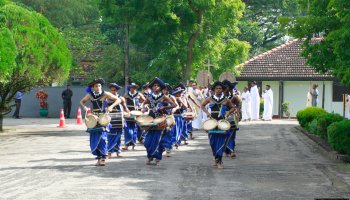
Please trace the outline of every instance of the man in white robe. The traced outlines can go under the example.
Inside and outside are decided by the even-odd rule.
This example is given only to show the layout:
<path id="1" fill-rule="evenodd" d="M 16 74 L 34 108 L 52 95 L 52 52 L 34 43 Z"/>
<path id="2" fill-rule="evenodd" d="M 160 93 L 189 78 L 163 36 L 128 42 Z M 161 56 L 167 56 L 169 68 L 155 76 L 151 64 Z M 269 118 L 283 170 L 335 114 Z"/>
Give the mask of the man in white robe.
<path id="1" fill-rule="evenodd" d="M 244 121 L 251 120 L 251 99 L 250 94 L 248 88 L 249 87 L 244 87 L 244 91 L 241 96 L 242 102 L 242 120 Z"/>
<path id="2" fill-rule="evenodd" d="M 350 94 L 348 94 L 346 98 L 346 105 L 347 105 L 345 109 L 345 114 L 346 112 L 345 117 L 348 119 L 350 119 Z"/>
<path id="3" fill-rule="evenodd" d="M 257 120 L 259 119 L 260 103 L 260 99 L 259 90 L 257 86 L 255 81 L 253 81 L 251 85 L 252 86 L 250 90 L 251 100 L 251 119 L 253 120 Z"/>
<path id="4" fill-rule="evenodd" d="M 266 89 L 263 95 L 264 101 L 264 105 L 263 120 L 267 121 L 271 121 L 272 120 L 273 110 L 273 92 L 270 85 L 266 85 Z"/>

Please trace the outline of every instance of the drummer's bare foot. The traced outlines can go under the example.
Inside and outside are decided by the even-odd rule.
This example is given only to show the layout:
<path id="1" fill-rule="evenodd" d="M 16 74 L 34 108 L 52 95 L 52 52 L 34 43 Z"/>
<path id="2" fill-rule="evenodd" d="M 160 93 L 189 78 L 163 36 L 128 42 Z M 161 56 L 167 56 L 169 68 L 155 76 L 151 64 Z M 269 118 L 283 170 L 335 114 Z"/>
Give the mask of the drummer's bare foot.
<path id="1" fill-rule="evenodd" d="M 190 135 L 190 139 L 193 140 L 194 138 L 192 132 Z"/>
<path id="2" fill-rule="evenodd" d="M 190 144 L 186 141 L 183 143 L 186 145 Z"/>
<path id="3" fill-rule="evenodd" d="M 128 150 L 128 146 L 125 146 L 121 149 L 124 150 Z"/>
<path id="4" fill-rule="evenodd" d="M 231 154 L 231 158 L 236 158 L 237 156 L 236 152 L 234 152 Z"/>
<path id="5" fill-rule="evenodd" d="M 214 167 L 218 167 L 218 163 L 215 162 L 211 165 Z"/>
<path id="6" fill-rule="evenodd" d="M 117 152 L 117 156 L 118 158 L 123 157 L 123 156 L 118 153 Z"/>
<path id="7" fill-rule="evenodd" d="M 106 164 L 105 160 L 101 160 L 100 162 L 100 166 L 105 166 Z"/>
<path id="8" fill-rule="evenodd" d="M 135 150 L 135 145 L 132 145 L 132 150 Z"/>
<path id="9" fill-rule="evenodd" d="M 152 158 L 148 158 L 148 160 L 146 162 L 147 165 L 151 165 L 151 163 L 153 159 Z"/>
<path id="10" fill-rule="evenodd" d="M 224 169 L 224 168 L 223 164 L 218 164 L 217 167 L 219 169 Z"/>
<path id="11" fill-rule="evenodd" d="M 160 160 L 156 160 L 156 166 L 160 166 Z"/>
<path id="12" fill-rule="evenodd" d="M 177 144 L 175 144 L 176 149 L 178 149 L 179 145 Z"/>
<path id="13" fill-rule="evenodd" d="M 100 160 L 99 158 L 95 165 L 96 166 L 100 166 Z"/>
<path id="14" fill-rule="evenodd" d="M 108 152 L 108 159 L 111 159 L 112 157 L 112 153 Z"/>
<path id="15" fill-rule="evenodd" d="M 167 157 L 171 157 L 170 152 L 171 151 L 167 151 L 166 154 Z"/>

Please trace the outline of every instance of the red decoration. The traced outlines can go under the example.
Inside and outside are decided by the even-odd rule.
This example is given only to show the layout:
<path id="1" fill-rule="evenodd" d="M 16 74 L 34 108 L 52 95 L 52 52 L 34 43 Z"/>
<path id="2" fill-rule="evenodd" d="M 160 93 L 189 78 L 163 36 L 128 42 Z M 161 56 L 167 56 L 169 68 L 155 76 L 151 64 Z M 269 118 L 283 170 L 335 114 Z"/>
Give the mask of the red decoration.
<path id="1" fill-rule="evenodd" d="M 36 97 L 39 101 L 39 104 L 42 109 L 48 109 L 48 105 L 47 101 L 48 95 L 44 90 L 41 90 L 36 93 Z"/>

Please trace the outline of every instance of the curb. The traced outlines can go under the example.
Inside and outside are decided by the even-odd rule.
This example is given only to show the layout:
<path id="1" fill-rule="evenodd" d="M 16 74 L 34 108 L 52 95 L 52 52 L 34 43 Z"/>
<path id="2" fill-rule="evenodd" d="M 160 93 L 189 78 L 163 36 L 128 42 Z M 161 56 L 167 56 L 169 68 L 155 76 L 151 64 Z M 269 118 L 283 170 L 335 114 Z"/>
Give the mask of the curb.
<path id="1" fill-rule="evenodd" d="M 338 160 L 346 163 L 350 163 L 350 156 L 348 155 L 340 154 L 335 151 L 333 151 L 330 145 L 320 138 L 319 137 L 309 133 L 303 128 L 300 126 L 295 127 L 295 129 L 302 133 L 315 143 L 324 151 L 327 156 L 334 160 Z"/>

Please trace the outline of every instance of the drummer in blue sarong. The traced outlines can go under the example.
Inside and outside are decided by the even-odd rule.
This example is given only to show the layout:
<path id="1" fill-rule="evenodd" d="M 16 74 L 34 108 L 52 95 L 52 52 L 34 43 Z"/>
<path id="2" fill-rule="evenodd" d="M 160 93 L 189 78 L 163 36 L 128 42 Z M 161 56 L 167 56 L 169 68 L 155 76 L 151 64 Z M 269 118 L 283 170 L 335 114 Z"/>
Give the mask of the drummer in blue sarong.
<path id="1" fill-rule="evenodd" d="M 160 79 L 156 77 L 153 81 L 150 82 L 149 86 L 152 90 L 151 94 L 148 97 L 144 103 L 144 105 L 148 104 L 149 109 L 148 115 L 154 118 L 164 117 L 164 112 L 175 107 L 175 103 L 167 96 L 162 93 L 162 89 L 166 87 L 165 83 Z M 166 127 L 166 122 L 164 119 L 163 123 L 157 125 L 153 127 L 149 127 L 149 128 L 145 137 L 144 144 L 146 148 L 148 160 L 147 160 L 146 164 L 150 164 L 155 158 L 155 165 L 159 165 L 162 158 L 162 154 L 166 147 L 161 141 L 163 132 Z"/>
<path id="2" fill-rule="evenodd" d="M 224 93 L 227 99 L 231 101 L 235 108 L 235 110 L 227 119 L 230 123 L 231 126 L 229 131 L 227 133 L 226 144 L 225 153 L 227 157 L 230 156 L 231 158 L 235 158 L 237 156 L 236 153 L 235 149 L 236 145 L 236 132 L 239 130 L 237 125 L 237 120 L 239 120 L 239 109 L 241 102 L 241 100 L 234 90 L 238 82 L 231 82 L 225 79 L 222 83 L 226 86 Z"/>
<path id="3" fill-rule="evenodd" d="M 125 122 L 124 131 L 124 141 L 125 139 L 123 150 L 128 150 L 129 145 L 130 147 L 131 145 L 133 150 L 136 145 L 136 143 L 138 135 L 138 127 L 134 118 L 126 118 Z M 130 111 L 134 111 L 139 109 L 140 107 L 140 101 L 143 102 L 145 101 L 145 98 L 142 93 L 141 93 L 137 91 L 138 87 L 138 85 L 134 83 L 131 83 L 133 84 L 127 86 L 127 93 L 122 97 L 124 97 L 126 101 L 126 105 Z"/>
<path id="4" fill-rule="evenodd" d="M 88 101 L 91 101 L 92 105 L 92 114 L 97 116 L 102 114 L 105 112 L 111 112 L 117 105 L 121 103 L 121 99 L 109 92 L 102 89 L 102 85 L 106 82 L 102 79 L 96 79 L 87 85 L 88 86 L 86 90 L 87 94 L 81 99 L 80 104 L 84 109 L 86 111 L 88 111 L 88 107 L 84 104 Z M 105 161 L 107 154 L 107 134 L 110 130 L 111 124 L 104 126 L 98 125 L 94 128 L 90 128 L 86 131 L 90 133 L 90 143 L 91 153 L 96 156 L 97 161 L 96 166 L 105 166 Z M 107 106 L 106 99 L 109 99 L 115 101 L 109 106 Z"/>
<path id="5" fill-rule="evenodd" d="M 124 125 L 124 117 L 123 117 L 126 113 L 128 116 L 130 112 L 126 105 L 126 101 L 124 97 L 119 96 L 118 92 L 121 88 L 122 87 L 115 83 L 110 83 L 109 86 L 110 92 L 121 100 L 121 103 L 115 107 L 113 109 L 109 114 L 111 118 L 111 126 L 110 131 L 107 136 L 108 144 L 108 158 L 112 158 L 112 153 L 116 153 L 118 158 L 119 157 L 123 157 L 119 154 L 121 154 L 121 138 L 122 132 Z M 109 106 L 113 104 L 115 100 L 109 99 L 107 99 L 107 105 Z"/>
<path id="6" fill-rule="evenodd" d="M 223 92 L 226 86 L 219 81 L 217 81 L 212 85 L 211 90 L 214 92 L 212 96 L 207 98 L 202 102 L 201 109 L 206 113 L 208 117 L 217 120 L 226 119 L 235 109 L 231 101 L 226 98 Z M 227 135 L 227 132 L 223 133 L 211 133 L 210 131 L 208 135 L 210 144 L 215 161 L 213 166 L 218 168 L 223 169 L 222 157 L 226 147 L 225 143 Z M 211 111 L 210 112 L 205 108 L 208 103 Z"/>

